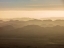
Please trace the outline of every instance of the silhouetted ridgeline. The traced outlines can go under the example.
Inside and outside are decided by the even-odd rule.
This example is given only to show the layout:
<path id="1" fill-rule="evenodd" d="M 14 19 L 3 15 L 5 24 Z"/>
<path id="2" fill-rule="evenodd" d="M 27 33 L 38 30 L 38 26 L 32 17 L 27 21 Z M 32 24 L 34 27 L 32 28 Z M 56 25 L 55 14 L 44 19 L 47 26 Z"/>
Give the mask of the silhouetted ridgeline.
<path id="1" fill-rule="evenodd" d="M 36 20 L 22 21 L 15 20 L 5 21 L 5 22 L 1 20 L 0 23 L 0 48 L 64 48 L 64 20 L 58 20 L 54 21 L 50 20 L 46 20 L 42 21 L 43 20 Z"/>
<path id="2" fill-rule="evenodd" d="M 8 21 L 4 21 L 0 20 L 0 27 L 8 25 L 10 25 L 16 28 L 20 28 L 28 25 L 38 25 L 42 27 L 52 27 L 57 25 L 62 26 L 64 26 L 64 20 L 54 20 L 56 21 L 48 20 L 42 20 L 32 19 L 34 20 L 25 21 L 13 20 Z"/>

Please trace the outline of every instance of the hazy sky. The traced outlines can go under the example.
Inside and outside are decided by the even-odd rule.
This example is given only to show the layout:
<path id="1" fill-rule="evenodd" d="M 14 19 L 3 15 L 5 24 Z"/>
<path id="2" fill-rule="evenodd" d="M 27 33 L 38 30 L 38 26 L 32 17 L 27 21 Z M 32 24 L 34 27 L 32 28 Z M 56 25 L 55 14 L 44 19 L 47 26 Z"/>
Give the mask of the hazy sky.
<path id="1" fill-rule="evenodd" d="M 60 6 L 58 7 L 63 6 L 63 1 L 61 0 L 0 0 L 0 8 L 4 9 L 2 8 L 6 9 L 4 8 L 11 9 L 20 9 L 18 8 L 23 9 L 21 8 L 25 9 L 28 8 L 26 9 L 32 8 L 30 9 L 35 8 L 39 8 L 37 9 L 43 8 L 41 9 L 46 8 L 52 8 L 52 7 L 56 8 L 54 7 L 58 8 L 56 7 Z"/>
<path id="2" fill-rule="evenodd" d="M 0 0 L 0 18 L 9 18 L 22 17 L 30 17 L 37 18 L 50 17 L 57 17 L 55 16 L 60 17 L 62 17 L 60 16 L 64 17 L 64 7 L 63 9 L 64 5 L 64 1 L 63 3 L 64 0 Z"/>

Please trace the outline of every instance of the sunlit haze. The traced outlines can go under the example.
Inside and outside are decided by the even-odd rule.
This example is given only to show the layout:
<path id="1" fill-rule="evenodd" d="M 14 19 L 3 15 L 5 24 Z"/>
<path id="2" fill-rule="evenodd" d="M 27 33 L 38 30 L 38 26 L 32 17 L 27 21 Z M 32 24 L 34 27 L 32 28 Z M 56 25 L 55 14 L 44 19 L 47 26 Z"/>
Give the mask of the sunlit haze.
<path id="1" fill-rule="evenodd" d="M 40 18 L 54 17 L 64 17 L 64 11 L 60 10 L 44 10 L 40 11 L 0 11 L 1 15 L 0 13 L 0 18 L 20 18 L 24 17 L 35 18 L 39 19 Z"/>
<path id="2" fill-rule="evenodd" d="M 25 17 L 34 18 L 38 18 L 36 19 L 42 18 L 55 17 L 64 17 L 64 0 L 0 0 L 0 18 L 20 18 Z"/>

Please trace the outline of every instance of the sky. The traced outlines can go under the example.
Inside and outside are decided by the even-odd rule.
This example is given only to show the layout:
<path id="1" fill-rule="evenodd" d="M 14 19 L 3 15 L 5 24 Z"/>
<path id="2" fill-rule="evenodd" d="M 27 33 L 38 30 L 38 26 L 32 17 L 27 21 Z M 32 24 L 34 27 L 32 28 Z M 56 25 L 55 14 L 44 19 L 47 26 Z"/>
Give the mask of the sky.
<path id="1" fill-rule="evenodd" d="M 64 0 L 0 0 L 0 18 L 11 18 L 24 17 L 37 18 L 50 17 L 62 17 L 60 16 L 64 17 Z"/>
<path id="2" fill-rule="evenodd" d="M 26 9 L 32 9 L 37 8 L 38 9 L 43 8 L 41 9 L 46 8 L 60 8 L 60 5 L 62 8 L 63 4 L 63 0 L 0 0 L 0 8 L 3 9 L 14 9 L 12 10 L 17 9 L 23 9 L 21 10 Z"/>

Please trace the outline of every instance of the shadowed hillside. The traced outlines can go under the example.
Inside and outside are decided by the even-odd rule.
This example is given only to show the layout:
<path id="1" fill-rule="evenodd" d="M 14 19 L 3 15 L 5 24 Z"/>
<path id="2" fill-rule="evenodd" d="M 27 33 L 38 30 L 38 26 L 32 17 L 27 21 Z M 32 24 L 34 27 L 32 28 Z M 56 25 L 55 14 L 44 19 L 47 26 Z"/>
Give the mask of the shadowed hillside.
<path id="1" fill-rule="evenodd" d="M 11 21 L 4 21 L 6 22 L 2 21 L 4 22 L 1 21 L 0 25 L 2 25 L 0 28 L 0 47 L 3 48 L 64 48 L 64 26 L 60 25 L 63 24 L 64 21 L 62 20 L 58 20 L 54 21 L 50 20 L 46 20 L 40 21 L 42 20 L 37 20 L 23 21 L 13 20 L 9 20 Z"/>

